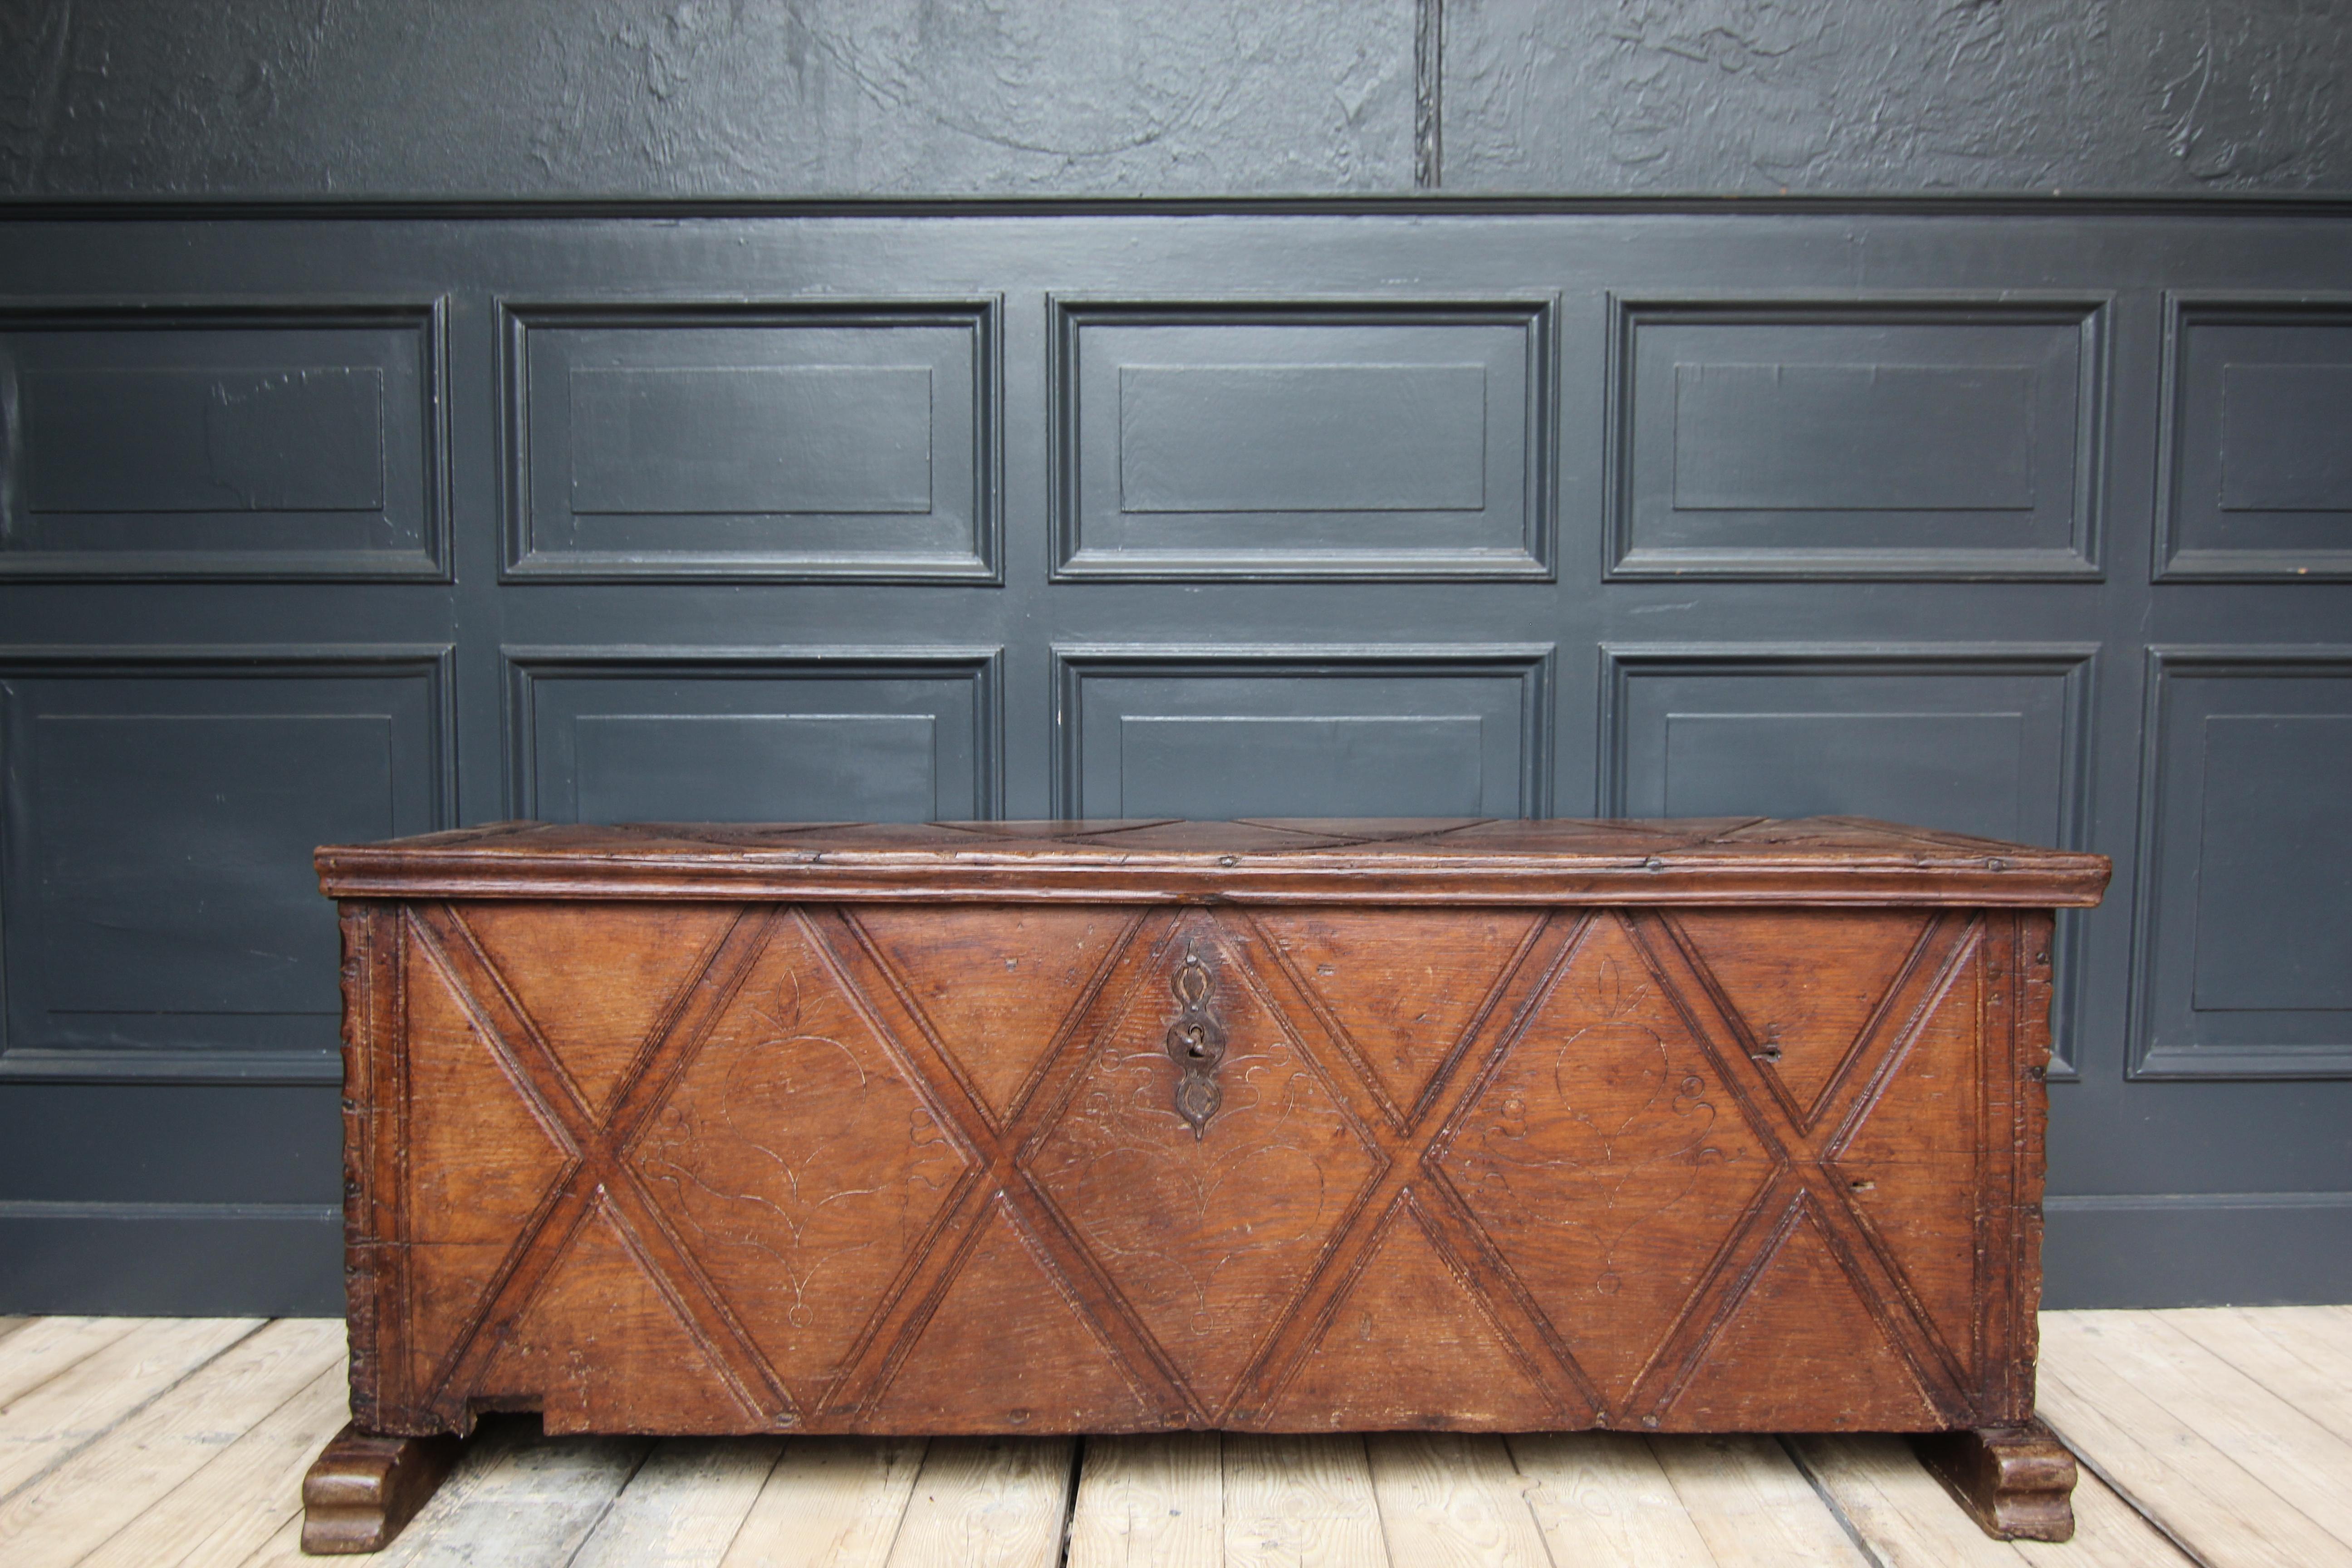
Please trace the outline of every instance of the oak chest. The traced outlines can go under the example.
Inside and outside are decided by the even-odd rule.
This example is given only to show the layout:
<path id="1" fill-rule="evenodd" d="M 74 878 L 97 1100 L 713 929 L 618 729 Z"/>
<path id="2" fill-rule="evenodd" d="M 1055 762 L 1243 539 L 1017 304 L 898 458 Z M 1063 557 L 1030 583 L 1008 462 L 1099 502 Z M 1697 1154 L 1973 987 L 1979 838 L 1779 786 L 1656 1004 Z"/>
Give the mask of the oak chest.
<path id="1" fill-rule="evenodd" d="M 318 854 L 345 930 L 348 1261 L 354 1427 L 391 1436 L 464 1432 L 485 1409 L 538 1409 L 550 1431 L 968 1433 L 1251 1429 L 1952 1430 L 2019 1426 L 2032 1418 L 2053 908 L 2097 901 L 2105 860 L 1844 818 L 1800 821 L 1090 823 L 596 827 L 511 824 Z"/>

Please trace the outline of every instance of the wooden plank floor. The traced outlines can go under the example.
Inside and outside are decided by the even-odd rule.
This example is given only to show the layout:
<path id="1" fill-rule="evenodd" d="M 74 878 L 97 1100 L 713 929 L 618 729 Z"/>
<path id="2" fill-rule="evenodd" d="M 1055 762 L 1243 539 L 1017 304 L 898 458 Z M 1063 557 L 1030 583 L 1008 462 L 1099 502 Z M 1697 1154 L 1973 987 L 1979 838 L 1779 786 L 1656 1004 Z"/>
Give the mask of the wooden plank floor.
<path id="1" fill-rule="evenodd" d="M 1983 1538 L 1894 1438 L 1651 1438 L 1618 1434 L 1309 1438 L 1186 1435 L 1130 1439 L 932 1440 L 541 1438 L 527 1417 L 488 1422 L 457 1473 L 381 1562 L 387 1568 L 816 1568 L 1072 1564 L 1072 1568 L 1642 1564 L 1645 1568 L 2032 1563 L 2037 1568 L 2352 1567 L 2352 1307 L 2046 1313 L 2041 1406 L 2086 1464 L 2071 1545 L 2000 1544 Z M 10 1568 L 233 1568 L 299 1563 L 298 1482 L 311 1456 L 343 1419 L 341 1325 L 325 1321 L 0 1318 L 0 1563 Z"/>

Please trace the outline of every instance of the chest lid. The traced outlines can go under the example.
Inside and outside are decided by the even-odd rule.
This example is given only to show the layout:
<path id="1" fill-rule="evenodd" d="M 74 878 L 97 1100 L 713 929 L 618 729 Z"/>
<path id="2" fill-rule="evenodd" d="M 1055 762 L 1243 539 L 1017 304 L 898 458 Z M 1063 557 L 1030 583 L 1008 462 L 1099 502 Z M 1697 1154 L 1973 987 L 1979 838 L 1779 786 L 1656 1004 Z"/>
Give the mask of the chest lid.
<path id="1" fill-rule="evenodd" d="M 601 826 L 509 822 L 366 845 L 321 847 L 315 857 L 323 891 L 335 898 L 554 899 L 1454 904 L 1838 904 L 2076 907 L 2097 904 L 2110 874 L 2108 858 L 1845 816 L 1797 819 L 1293 819 L 780 824 L 641 824 Z"/>

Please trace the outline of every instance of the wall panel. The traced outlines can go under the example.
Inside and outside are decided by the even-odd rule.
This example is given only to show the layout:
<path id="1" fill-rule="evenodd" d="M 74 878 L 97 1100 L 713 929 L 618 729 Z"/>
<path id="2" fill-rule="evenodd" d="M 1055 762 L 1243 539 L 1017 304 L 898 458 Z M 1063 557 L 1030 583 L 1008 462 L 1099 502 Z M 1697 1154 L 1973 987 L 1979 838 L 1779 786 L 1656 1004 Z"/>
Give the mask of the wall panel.
<path id="1" fill-rule="evenodd" d="M 2352 648 L 2152 648 L 2147 730 L 2134 1073 L 2147 1079 L 2352 1079 L 2352 814 L 2346 810 L 2346 781 L 2352 778 Z"/>
<path id="2" fill-rule="evenodd" d="M 0 306 L 0 577 L 110 579 L 437 579 L 446 575 L 442 302 L 355 306 L 302 301 L 114 301 Z"/>
<path id="3" fill-rule="evenodd" d="M 1611 574 L 1616 577 L 2026 578 L 2095 575 L 2104 369 L 2104 302 L 1957 297 L 1925 299 L 1631 299 L 1615 301 Z"/>
<path id="4" fill-rule="evenodd" d="M 2352 577 L 2352 295 L 2287 299 L 2189 293 L 2167 297 L 2165 431 L 2158 568 L 2159 581 L 2213 581 Z"/>

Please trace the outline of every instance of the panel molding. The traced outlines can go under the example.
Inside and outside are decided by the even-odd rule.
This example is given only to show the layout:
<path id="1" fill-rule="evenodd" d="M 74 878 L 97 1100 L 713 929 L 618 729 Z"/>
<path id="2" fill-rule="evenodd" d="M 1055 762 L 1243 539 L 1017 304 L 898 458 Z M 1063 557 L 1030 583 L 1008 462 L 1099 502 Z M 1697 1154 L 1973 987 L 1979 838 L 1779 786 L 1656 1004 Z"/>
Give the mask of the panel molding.
<path id="1" fill-rule="evenodd" d="M 457 795 L 456 649 L 450 643 L 407 644 L 133 645 L 0 645 L 0 679 L 27 678 L 328 679 L 355 675 L 410 674 L 425 682 L 432 786 L 430 831 L 455 826 Z M 246 1050 L 197 1047 L 165 1049 L 87 1049 L 10 1047 L 0 1038 L 0 1082 L 296 1085 L 334 1084 L 342 1079 L 340 1051 Z M 0 990 L 0 1029 L 7 1016 L 5 990 Z M 0 952 L 10 935 L 0 923 Z M 0 988 L 5 984 L 5 964 L 0 964 Z"/>
<path id="2" fill-rule="evenodd" d="M 1055 726 L 1050 808 L 1056 818 L 1076 816 L 1082 795 L 1084 687 L 1087 680 L 1108 677 L 1243 676 L 1255 678 L 1383 673 L 1454 677 L 1481 674 L 1509 677 L 1519 682 L 1519 794 L 1528 816 L 1551 816 L 1554 795 L 1553 717 L 1557 649 L 1554 644 L 1056 644 L 1051 651 Z"/>
<path id="3" fill-rule="evenodd" d="M 710 679 L 745 680 L 799 676 L 835 679 L 961 679 L 968 683 L 972 705 L 973 742 L 972 784 L 978 818 L 1001 816 L 1003 798 L 1003 648 L 998 646 L 749 647 L 635 645 L 509 645 L 501 647 L 506 816 L 534 818 L 539 806 L 537 687 L 542 681 L 582 677 L 630 679 Z"/>
<path id="4" fill-rule="evenodd" d="M 1744 291 L 1608 292 L 1604 359 L 1601 575 L 1604 581 L 1751 580 L 1973 582 L 2101 579 L 2112 391 L 2112 291 L 1953 290 L 1867 291 L 1782 290 L 1767 294 Z M 1649 320 L 1732 325 L 1979 324 L 2072 326 L 2079 332 L 2074 507 L 2067 549 L 1641 549 L 1634 536 L 1634 417 L 1635 333 Z"/>
<path id="5" fill-rule="evenodd" d="M 423 470 L 420 551 L 0 551 L 0 582 L 454 582 L 450 536 L 452 489 L 447 373 L 449 296 L 166 296 L 127 302 L 118 298 L 0 296 L 0 331 L 86 329 L 138 331 L 246 328 L 299 330 L 407 328 L 419 333 Z M 0 437 L 0 458 L 16 445 L 14 406 Z"/>
<path id="6" fill-rule="evenodd" d="M 1052 291 L 1046 296 L 1048 504 L 1053 581 L 1555 581 L 1559 529 L 1559 310 L 1558 293 L 1330 297 L 1256 294 L 1161 300 Z M 1218 557 L 1213 549 L 1181 560 L 1134 552 L 1086 549 L 1082 532 L 1079 356 L 1082 328 L 1095 322 L 1124 326 L 1273 325 L 1517 326 L 1526 335 L 1527 372 L 1522 547 L 1516 557 L 1491 558 L 1465 551 L 1357 551 Z"/>
<path id="7" fill-rule="evenodd" d="M 741 299 L 646 294 L 582 295 L 555 298 L 501 296 L 494 301 L 499 500 L 503 541 L 501 582 L 798 582 L 1002 584 L 1003 579 L 1003 304 L 998 293 L 964 298 Z M 972 551 L 960 553 L 818 552 L 771 553 L 678 552 L 644 560 L 621 552 L 535 551 L 531 538 L 529 377 L 531 331 L 543 328 L 671 329 L 698 327 L 948 327 L 967 330 L 972 336 Z"/>
<path id="8" fill-rule="evenodd" d="M 2331 1047 L 2184 1047 L 2162 1048 L 2156 1046 L 2156 945 L 2159 935 L 2167 762 L 2166 696 L 2173 682 L 2186 676 L 2227 679 L 2352 679 L 2352 645 L 2271 646 L 2266 645 L 2153 645 L 2147 648 L 2136 889 L 2131 947 L 2126 1076 L 2137 1080 L 2352 1080 L 2352 1041 Z"/>
<path id="9" fill-rule="evenodd" d="M 2062 713 L 2056 786 L 2060 817 L 2059 848 L 2084 848 L 2092 819 L 2094 697 L 2101 647 L 2092 643 L 1924 643 L 1905 645 L 1809 642 L 1803 643 L 1605 643 L 1601 646 L 1595 788 L 1601 816 L 1626 816 L 1629 788 L 1631 682 L 1645 674 L 1936 676 L 1985 672 L 2059 679 Z M 2056 917 L 2058 996 L 2053 1011 L 2052 1080 L 2079 1079 L 2076 1042 L 2082 1038 L 2083 999 L 2088 984 L 2084 910 L 2060 910 Z"/>
<path id="10" fill-rule="evenodd" d="M 2153 582 L 2300 582 L 2352 580 L 2352 547 L 2336 550 L 2190 550 L 2180 546 L 2183 473 L 2186 336 L 2191 328 L 2203 323 L 2285 324 L 2303 319 L 2352 329 L 2352 292 L 2215 290 L 2166 290 L 2163 296 Z"/>

